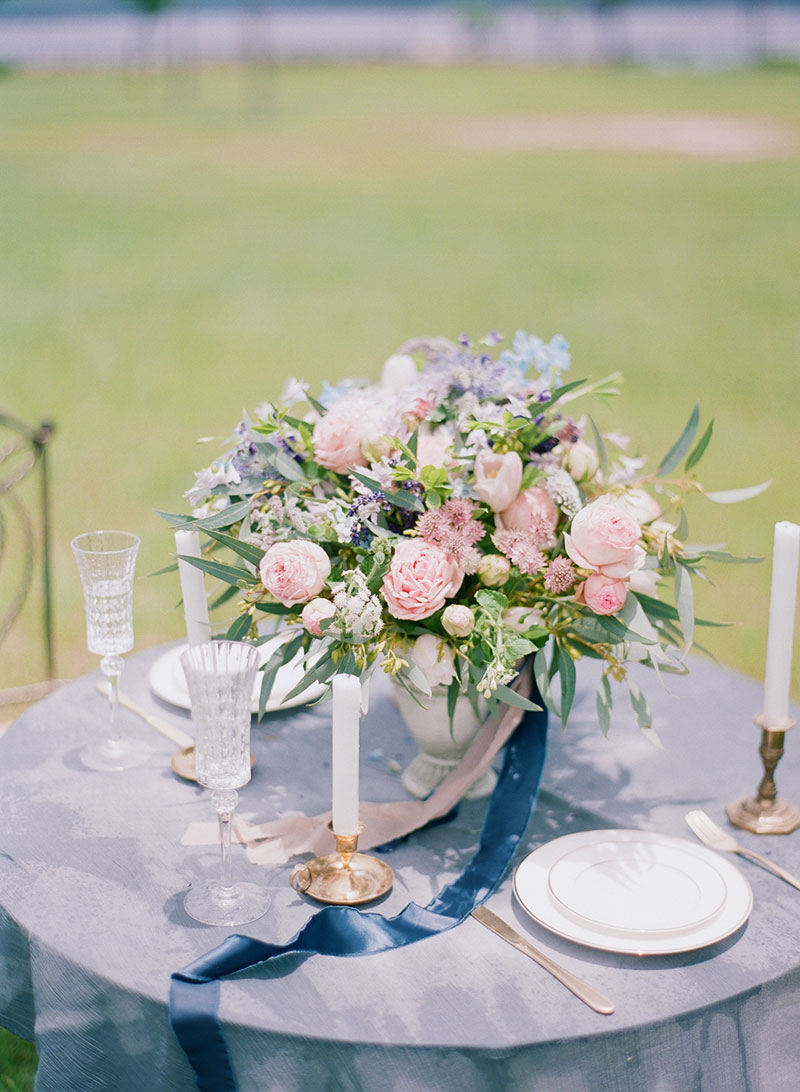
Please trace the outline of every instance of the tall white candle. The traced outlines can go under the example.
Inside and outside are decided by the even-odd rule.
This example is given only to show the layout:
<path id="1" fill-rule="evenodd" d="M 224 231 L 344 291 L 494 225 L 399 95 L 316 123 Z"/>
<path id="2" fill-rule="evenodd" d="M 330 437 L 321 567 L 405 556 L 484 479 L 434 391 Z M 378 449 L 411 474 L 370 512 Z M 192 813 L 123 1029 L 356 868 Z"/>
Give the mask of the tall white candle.
<path id="1" fill-rule="evenodd" d="M 767 726 L 778 730 L 789 721 L 789 709 L 793 639 L 798 571 L 798 558 L 800 554 L 800 526 L 786 520 L 775 524 L 769 620 L 765 677 L 763 718 Z"/>
<path id="2" fill-rule="evenodd" d="M 206 642 L 212 638 L 203 572 L 188 562 L 179 560 L 178 565 L 186 628 L 189 644 L 194 645 Z M 179 530 L 174 533 L 177 555 L 200 557 L 201 553 L 198 532 L 189 530 Z"/>
<path id="3" fill-rule="evenodd" d="M 361 689 L 358 677 L 347 674 L 338 674 L 332 678 L 332 825 L 334 833 L 345 836 L 354 835 L 358 832 L 359 810 L 359 724 L 361 700 Z"/>

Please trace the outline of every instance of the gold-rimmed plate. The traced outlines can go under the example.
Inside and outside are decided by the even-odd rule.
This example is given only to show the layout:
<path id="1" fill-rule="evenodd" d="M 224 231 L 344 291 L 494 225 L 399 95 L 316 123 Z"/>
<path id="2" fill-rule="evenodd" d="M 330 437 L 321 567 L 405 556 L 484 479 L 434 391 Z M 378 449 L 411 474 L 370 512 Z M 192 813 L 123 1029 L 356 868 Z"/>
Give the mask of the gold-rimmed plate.
<path id="1" fill-rule="evenodd" d="M 518 865 L 514 878 L 514 892 L 521 906 L 537 922 L 563 938 L 602 950 L 640 955 L 685 952 L 711 945 L 735 933 L 747 920 L 752 908 L 752 892 L 743 874 L 731 863 L 694 842 L 649 832 L 625 830 L 586 831 L 558 838 L 534 850 Z M 673 908 L 658 905 L 672 899 Z"/>

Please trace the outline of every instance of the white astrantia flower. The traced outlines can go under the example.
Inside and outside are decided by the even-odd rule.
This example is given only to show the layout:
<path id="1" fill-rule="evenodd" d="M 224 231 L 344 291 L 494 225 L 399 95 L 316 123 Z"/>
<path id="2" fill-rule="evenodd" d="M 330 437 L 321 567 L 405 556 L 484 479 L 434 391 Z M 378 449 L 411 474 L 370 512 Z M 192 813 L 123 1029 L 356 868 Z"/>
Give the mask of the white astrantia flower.
<path id="1" fill-rule="evenodd" d="M 343 581 L 331 585 L 333 592 L 333 602 L 336 612 L 327 632 L 330 636 L 337 636 L 355 643 L 363 643 L 377 636 L 383 628 L 382 605 L 378 597 L 369 591 L 364 573 L 360 570 L 348 570 L 343 573 Z"/>
<path id="2" fill-rule="evenodd" d="M 572 518 L 583 506 L 580 492 L 574 480 L 568 472 L 560 468 L 547 471 L 543 483 L 543 487 L 565 515 Z"/>

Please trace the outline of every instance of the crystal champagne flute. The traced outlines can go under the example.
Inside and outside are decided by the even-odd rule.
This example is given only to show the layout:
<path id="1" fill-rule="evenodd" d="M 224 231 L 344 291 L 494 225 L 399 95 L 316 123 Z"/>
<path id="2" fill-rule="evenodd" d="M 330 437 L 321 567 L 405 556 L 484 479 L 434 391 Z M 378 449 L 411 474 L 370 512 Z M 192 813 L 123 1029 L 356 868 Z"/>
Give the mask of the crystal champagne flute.
<path id="1" fill-rule="evenodd" d="M 134 644 L 132 603 L 134 571 L 140 540 L 135 534 L 119 531 L 94 531 L 77 536 L 71 543 L 83 589 L 86 620 L 87 646 L 89 651 L 101 656 L 100 666 L 110 685 L 110 708 L 108 736 L 105 740 L 88 744 L 82 749 L 80 757 L 85 766 L 94 770 L 124 770 L 142 764 L 151 756 L 151 750 L 142 740 L 121 738 L 118 722 L 118 682 L 123 669 L 122 654 L 130 651 Z"/>
<path id="2" fill-rule="evenodd" d="M 212 801 L 219 817 L 221 852 L 221 879 L 193 887 L 185 896 L 184 907 L 190 917 L 205 924 L 235 926 L 257 919 L 265 913 L 271 901 L 264 887 L 256 883 L 233 882 L 231 874 L 231 823 L 238 800 L 237 790 L 250 780 L 250 742 L 251 706 L 255 679 L 260 660 L 256 646 L 234 641 L 213 641 L 192 646 L 182 654 L 181 661 L 188 687 L 195 738 L 196 777 L 200 784 L 212 790 Z"/>

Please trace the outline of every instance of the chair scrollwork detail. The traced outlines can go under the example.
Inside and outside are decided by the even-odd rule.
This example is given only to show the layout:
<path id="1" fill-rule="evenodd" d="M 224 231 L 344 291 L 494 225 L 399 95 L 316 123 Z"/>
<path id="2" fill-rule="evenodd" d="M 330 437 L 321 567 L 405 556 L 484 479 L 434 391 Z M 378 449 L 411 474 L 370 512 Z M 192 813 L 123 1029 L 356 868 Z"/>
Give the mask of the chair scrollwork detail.
<path id="1" fill-rule="evenodd" d="M 33 428 L 0 408 L 0 646 L 7 639 L 27 600 L 38 569 L 42 582 L 42 623 L 45 681 L 0 690 L 0 706 L 34 700 L 49 691 L 56 683 L 50 546 L 51 526 L 48 462 L 48 449 L 53 433 L 53 425 L 47 421 Z M 29 497 L 25 484 L 28 480 L 38 477 L 38 496 Z"/>

